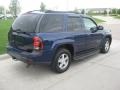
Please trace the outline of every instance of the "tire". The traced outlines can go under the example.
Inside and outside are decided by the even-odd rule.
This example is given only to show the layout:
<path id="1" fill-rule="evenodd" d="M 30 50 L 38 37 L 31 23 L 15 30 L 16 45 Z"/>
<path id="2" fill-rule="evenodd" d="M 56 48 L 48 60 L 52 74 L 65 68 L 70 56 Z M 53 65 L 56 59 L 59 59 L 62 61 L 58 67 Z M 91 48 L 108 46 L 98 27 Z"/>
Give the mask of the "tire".
<path id="1" fill-rule="evenodd" d="M 107 53 L 109 51 L 110 47 L 110 39 L 108 38 L 106 38 L 103 45 L 101 49 L 101 53 Z"/>
<path id="2" fill-rule="evenodd" d="M 52 60 L 51 68 L 52 70 L 58 73 L 62 73 L 66 71 L 66 69 L 67 71 L 71 63 L 71 54 L 69 50 L 62 48 L 58 50 L 57 50 L 56 54 L 55 54 L 53 62 Z"/>

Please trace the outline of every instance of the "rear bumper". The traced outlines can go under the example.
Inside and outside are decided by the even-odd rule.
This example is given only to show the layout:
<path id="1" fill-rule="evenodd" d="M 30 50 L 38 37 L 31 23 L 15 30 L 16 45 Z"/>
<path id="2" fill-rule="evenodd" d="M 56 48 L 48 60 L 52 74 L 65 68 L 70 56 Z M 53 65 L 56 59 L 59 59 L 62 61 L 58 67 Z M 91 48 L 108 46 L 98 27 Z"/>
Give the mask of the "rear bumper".
<path id="1" fill-rule="evenodd" d="M 53 56 L 51 51 L 42 51 L 42 50 L 38 52 L 38 51 L 31 52 L 33 53 L 22 51 L 24 50 L 17 49 L 11 46 L 7 46 L 7 53 L 15 59 L 21 61 L 25 62 L 26 63 L 30 63 L 28 62 L 35 63 L 50 63 L 52 60 L 52 56 Z"/>

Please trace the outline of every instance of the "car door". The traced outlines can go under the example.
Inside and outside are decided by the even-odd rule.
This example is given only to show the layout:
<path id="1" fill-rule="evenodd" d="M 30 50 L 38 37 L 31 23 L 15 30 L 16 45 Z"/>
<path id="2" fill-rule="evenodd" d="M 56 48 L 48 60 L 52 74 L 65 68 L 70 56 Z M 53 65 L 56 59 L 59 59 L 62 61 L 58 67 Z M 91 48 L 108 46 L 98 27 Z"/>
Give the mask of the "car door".
<path id="1" fill-rule="evenodd" d="M 82 52 L 84 49 L 85 51 L 85 38 L 84 34 L 85 36 L 85 31 L 84 31 L 82 22 L 80 21 L 82 21 L 80 17 L 78 16 L 79 17 L 75 16 L 69 16 L 67 22 L 68 23 L 67 26 L 67 30 L 68 34 L 72 36 L 72 37 L 75 41 L 74 46 L 75 50 L 74 50 L 76 54 L 74 55 L 79 55 L 81 51 Z"/>
<path id="2" fill-rule="evenodd" d="M 92 19 L 87 17 L 83 17 L 84 27 L 84 28 L 86 32 L 86 49 L 89 50 L 93 50 L 99 48 L 102 38 L 102 34 L 100 30 L 95 30 L 97 31 L 93 32 L 92 33 L 91 28 L 96 28 L 97 29 L 97 25 Z"/>

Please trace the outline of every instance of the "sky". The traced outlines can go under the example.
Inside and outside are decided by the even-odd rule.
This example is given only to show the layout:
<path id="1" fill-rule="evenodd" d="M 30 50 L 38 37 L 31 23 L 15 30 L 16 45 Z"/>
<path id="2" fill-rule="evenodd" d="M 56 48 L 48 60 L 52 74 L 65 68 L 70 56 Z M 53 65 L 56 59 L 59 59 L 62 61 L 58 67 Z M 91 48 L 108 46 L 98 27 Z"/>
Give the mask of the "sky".
<path id="1" fill-rule="evenodd" d="M 22 9 L 22 13 L 32 10 L 38 10 L 40 7 L 40 3 L 43 2 L 46 6 L 47 9 L 58 10 L 66 10 L 64 11 L 70 10 L 74 10 L 76 8 L 80 8 L 78 9 L 83 8 L 120 8 L 120 0 L 19 0 L 20 2 L 21 7 Z M 10 1 L 11 0 L 0 0 L 0 5 L 4 6 L 4 7 L 8 8 Z"/>

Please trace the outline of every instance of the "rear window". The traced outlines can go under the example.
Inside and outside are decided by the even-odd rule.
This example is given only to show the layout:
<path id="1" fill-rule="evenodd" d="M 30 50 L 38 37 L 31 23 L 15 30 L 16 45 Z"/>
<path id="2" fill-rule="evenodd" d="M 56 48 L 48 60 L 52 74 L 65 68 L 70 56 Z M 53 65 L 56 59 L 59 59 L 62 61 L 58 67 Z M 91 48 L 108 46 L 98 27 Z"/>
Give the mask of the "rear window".
<path id="1" fill-rule="evenodd" d="M 48 14 L 44 15 L 41 21 L 39 30 L 41 31 L 39 32 L 59 32 L 63 31 L 63 21 L 64 23 L 63 15 L 53 14 Z"/>
<path id="2" fill-rule="evenodd" d="M 38 22 L 40 15 L 34 14 L 26 14 L 22 15 L 15 20 L 12 26 L 13 30 L 19 30 L 25 32 L 35 32 L 36 26 Z"/>

